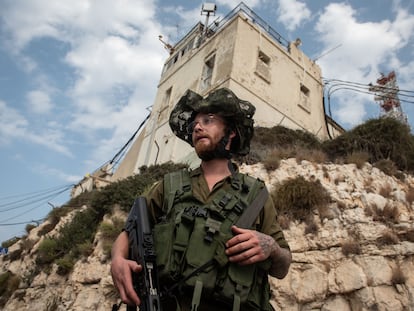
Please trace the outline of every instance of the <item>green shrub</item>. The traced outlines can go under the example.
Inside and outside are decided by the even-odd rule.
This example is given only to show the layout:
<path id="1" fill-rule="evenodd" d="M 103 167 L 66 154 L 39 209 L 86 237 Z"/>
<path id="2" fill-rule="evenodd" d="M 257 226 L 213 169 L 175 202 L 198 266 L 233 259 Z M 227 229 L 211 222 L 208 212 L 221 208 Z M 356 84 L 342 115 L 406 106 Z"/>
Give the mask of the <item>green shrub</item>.
<path id="1" fill-rule="evenodd" d="M 25 228 L 25 231 L 28 233 L 30 233 L 31 230 L 37 227 L 35 226 L 37 225 L 31 224 L 27 224 Z"/>
<path id="2" fill-rule="evenodd" d="M 397 167 L 393 161 L 389 159 L 381 159 L 373 164 L 373 166 L 377 168 L 386 174 L 390 176 L 394 176 L 396 175 L 398 171 Z"/>
<path id="3" fill-rule="evenodd" d="M 61 207 L 56 207 L 51 210 L 48 215 L 47 217 L 48 221 L 49 219 L 50 225 L 46 227 L 48 228 L 44 228 L 44 231 L 51 232 L 49 231 L 53 230 L 56 225 L 60 220 L 60 219 L 68 214 L 72 209 L 71 207 L 67 206 L 63 206 Z"/>
<path id="4" fill-rule="evenodd" d="M 378 119 L 372 119 L 339 136 L 332 140 L 326 141 L 322 143 L 322 148 L 332 161 L 339 158 L 344 158 L 349 154 L 356 152 L 367 152 L 369 155 L 369 162 L 374 163 L 383 159 L 389 159 L 393 161 L 399 170 L 414 171 L 414 137 L 410 134 L 410 130 L 408 126 L 393 118 L 380 118 Z"/>
<path id="5" fill-rule="evenodd" d="M 90 203 L 99 213 L 102 216 L 113 209 L 114 204 L 119 204 L 124 211 L 129 211 L 135 198 L 142 194 L 145 190 L 155 182 L 161 179 L 166 173 L 187 167 L 187 165 L 168 162 L 160 165 L 144 166 L 140 168 L 140 173 L 138 174 L 108 185 L 96 194 Z"/>
<path id="6" fill-rule="evenodd" d="M 74 264 L 74 260 L 70 256 L 66 256 L 62 258 L 56 260 L 56 264 L 58 267 L 56 272 L 60 275 L 65 275 L 69 273 L 73 268 Z"/>
<path id="7" fill-rule="evenodd" d="M 86 241 L 82 243 L 81 243 L 76 246 L 78 251 L 77 254 L 79 254 L 79 256 L 85 257 L 85 258 L 91 255 L 94 249 L 94 246 L 92 242 L 90 241 Z"/>
<path id="8" fill-rule="evenodd" d="M 276 186 L 274 191 L 271 194 L 276 207 L 279 212 L 290 216 L 294 219 L 301 220 L 301 221 L 306 220 L 308 216 L 310 216 L 314 209 L 327 204 L 330 202 L 330 197 L 326 190 L 319 181 L 307 181 L 301 176 L 288 180 Z"/>
<path id="9" fill-rule="evenodd" d="M 54 261 L 56 257 L 60 254 L 59 253 L 57 242 L 55 239 L 47 238 L 45 238 L 40 244 L 38 248 L 38 254 L 37 259 L 36 259 L 38 264 L 48 264 Z"/>
<path id="10" fill-rule="evenodd" d="M 88 256 L 93 249 L 92 244 L 94 238 L 97 230 L 105 214 L 111 212 L 114 205 L 119 205 L 124 210 L 129 210 L 135 198 L 140 195 L 150 186 L 156 181 L 161 179 L 168 172 L 186 167 L 186 165 L 180 164 L 174 164 L 169 162 L 161 165 L 145 166 L 140 168 L 140 174 L 112 183 L 98 191 L 94 191 L 89 194 L 83 193 L 79 199 L 70 201 L 73 203 L 86 205 L 86 208 L 76 213 L 71 221 L 67 223 L 61 228 L 57 237 L 50 239 L 44 239 L 39 248 L 38 264 L 47 264 L 56 261 L 61 262 L 62 269 L 62 273 L 67 273 L 66 269 L 71 269 L 71 265 L 65 265 L 69 261 L 74 261 L 83 256 Z M 56 208 L 49 214 L 49 220 L 53 223 L 57 223 L 61 217 L 67 214 L 72 208 L 66 205 L 61 208 Z M 114 224 L 114 228 L 104 227 L 104 235 L 111 236 L 114 240 L 115 235 L 119 234 L 123 224 L 122 220 L 115 220 Z"/>
<path id="11" fill-rule="evenodd" d="M 62 207 L 69 207 L 69 209 L 73 209 L 75 207 L 81 207 L 85 205 L 88 205 L 93 198 L 96 192 L 94 189 L 93 191 L 87 192 L 83 192 L 75 197 L 71 198 L 68 203 L 67 203 Z"/>
<path id="12" fill-rule="evenodd" d="M 320 150 L 321 144 L 317 137 L 307 131 L 299 130 L 294 130 L 281 126 L 275 126 L 271 128 L 261 127 L 256 127 L 254 130 L 254 134 L 251 141 L 251 149 L 249 155 L 242 157 L 236 157 L 235 160 L 241 162 L 252 164 L 263 161 L 268 157 L 270 153 L 276 150 L 280 153 L 279 158 L 293 157 L 299 152 L 297 151 L 302 149 L 315 150 Z"/>
<path id="13" fill-rule="evenodd" d="M 19 286 L 20 282 L 20 278 L 16 275 L 9 271 L 6 272 L 0 275 L 0 307 L 4 306 L 7 301 L 12 295 Z"/>
<path id="14" fill-rule="evenodd" d="M 18 242 L 21 238 L 17 237 L 14 237 L 10 239 L 2 242 L 1 245 L 4 248 L 8 248 Z"/>
<path id="15" fill-rule="evenodd" d="M 106 221 L 102 222 L 99 227 L 99 231 L 101 232 L 101 237 L 104 239 L 108 239 L 113 241 L 119 234 L 124 226 L 124 221 L 119 218 L 116 218 L 112 219 L 112 222 Z"/>

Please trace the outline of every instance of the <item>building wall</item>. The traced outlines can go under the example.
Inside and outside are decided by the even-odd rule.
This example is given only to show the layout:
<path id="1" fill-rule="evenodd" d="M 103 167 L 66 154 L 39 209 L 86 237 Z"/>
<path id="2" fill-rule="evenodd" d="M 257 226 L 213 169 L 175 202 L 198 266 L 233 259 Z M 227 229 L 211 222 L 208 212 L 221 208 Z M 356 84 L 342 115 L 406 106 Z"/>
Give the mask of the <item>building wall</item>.
<path id="1" fill-rule="evenodd" d="M 289 51 L 273 40 L 264 32 L 250 23 L 238 18 L 238 29 L 237 42 L 234 57 L 234 66 L 232 72 L 232 82 L 230 86 L 241 98 L 249 100 L 256 105 L 257 111 L 255 117 L 256 123 L 265 126 L 283 125 L 295 129 L 300 128 L 311 132 L 322 139 L 327 138 L 323 107 L 323 91 L 320 68 L 299 50 L 293 42 L 289 46 Z"/>
<path id="2" fill-rule="evenodd" d="M 199 45 L 193 43 L 200 40 L 198 28 L 175 47 L 175 52 L 167 60 L 159 84 L 150 119 L 131 149 L 123 161 L 128 161 L 123 167 L 134 168 L 134 174 L 141 165 L 159 164 L 168 161 L 181 161 L 186 160 L 194 162 L 195 157 L 190 146 L 175 137 L 169 128 L 168 119 L 171 110 L 188 88 L 204 96 L 211 90 L 221 87 L 228 87 L 240 98 L 251 102 L 256 106 L 255 125 L 268 126 L 282 125 L 294 129 L 305 129 L 323 139 L 328 138 L 322 101 L 323 92 L 320 68 L 292 43 L 286 49 L 251 21 L 241 12 L 224 27 Z M 209 61 L 213 69 L 210 76 L 206 74 Z M 205 85 L 204 76 L 210 77 L 210 84 Z M 118 177 L 128 174 L 124 170 Z M 188 48 L 190 42 L 193 48 Z"/>

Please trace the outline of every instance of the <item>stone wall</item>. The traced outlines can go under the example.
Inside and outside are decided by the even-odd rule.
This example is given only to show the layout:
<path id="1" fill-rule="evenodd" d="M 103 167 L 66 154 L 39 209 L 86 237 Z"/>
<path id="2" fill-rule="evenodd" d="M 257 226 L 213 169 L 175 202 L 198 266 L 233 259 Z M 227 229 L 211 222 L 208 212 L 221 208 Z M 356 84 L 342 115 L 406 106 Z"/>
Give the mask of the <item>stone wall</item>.
<path id="1" fill-rule="evenodd" d="M 358 170 L 355 165 L 315 164 L 305 161 L 297 164 L 295 159 L 283 160 L 278 169 L 269 173 L 259 164 L 251 166 L 242 166 L 241 170 L 265 180 L 271 192 L 276 184 L 293 177 L 302 176 L 308 180 L 319 180 L 333 198 L 328 210 L 313 213 L 315 230 L 308 230 L 305 223 L 294 222 L 284 231 L 292 250 L 293 262 L 287 277 L 281 281 L 270 277 L 273 294 L 272 303 L 276 310 L 291 311 L 319 310 L 328 311 L 414 310 L 414 223 L 414 206 L 407 194 L 414 188 L 414 176 L 406 176 L 404 181 L 389 176 L 368 164 Z M 36 250 L 42 238 L 36 234 L 46 223 L 32 230 L 27 238 L 33 245 L 30 251 L 20 251 L 24 240 L 9 248 L 9 254 L 21 252 L 20 259 L 10 262 L 7 256 L 0 257 L 1 273 L 8 270 L 20 276 L 24 281 L 4 307 L 4 311 L 27 310 L 103 310 L 111 310 L 112 305 L 119 299 L 110 279 L 109 264 L 101 249 L 98 233 L 95 243 L 96 247 L 92 255 L 76 264 L 72 273 L 64 278 L 55 273 L 55 266 L 34 275 Z M 392 220 L 386 211 L 394 211 Z M 61 221 L 70 221 L 69 215 Z"/>

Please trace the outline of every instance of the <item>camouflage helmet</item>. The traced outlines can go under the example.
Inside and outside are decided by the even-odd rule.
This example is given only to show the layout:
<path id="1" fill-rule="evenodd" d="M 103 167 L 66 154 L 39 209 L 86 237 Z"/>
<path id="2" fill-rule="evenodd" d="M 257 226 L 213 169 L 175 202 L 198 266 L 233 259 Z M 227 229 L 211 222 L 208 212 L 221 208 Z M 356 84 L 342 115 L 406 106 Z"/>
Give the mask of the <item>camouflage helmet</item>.
<path id="1" fill-rule="evenodd" d="M 231 154 L 245 155 L 249 153 L 250 149 L 250 141 L 253 135 L 253 116 L 255 112 L 255 107 L 248 101 L 241 100 L 230 90 L 226 88 L 221 88 L 212 92 L 205 98 L 188 89 L 175 106 L 170 115 L 169 124 L 174 134 L 181 139 L 193 146 L 191 133 L 187 131 L 188 126 L 194 119 L 198 113 L 213 113 L 222 117 L 228 126 L 236 132 L 236 136 L 233 140 L 230 149 Z"/>

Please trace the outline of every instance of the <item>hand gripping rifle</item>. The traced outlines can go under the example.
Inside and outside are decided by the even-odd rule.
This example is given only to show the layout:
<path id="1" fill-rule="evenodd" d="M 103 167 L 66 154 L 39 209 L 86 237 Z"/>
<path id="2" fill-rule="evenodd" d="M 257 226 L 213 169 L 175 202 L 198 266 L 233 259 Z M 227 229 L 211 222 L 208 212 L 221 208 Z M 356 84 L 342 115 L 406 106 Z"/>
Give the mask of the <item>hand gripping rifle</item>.
<path id="1" fill-rule="evenodd" d="M 138 273 L 133 273 L 133 286 L 141 301 L 139 308 L 140 311 L 161 311 L 160 296 L 158 277 L 158 272 L 156 262 L 156 256 L 151 227 L 145 197 L 138 197 L 134 202 L 128 218 L 126 226 L 129 236 L 129 259 L 134 260 L 142 266 L 142 271 Z M 137 311 L 136 306 L 127 306 L 127 311 Z"/>

